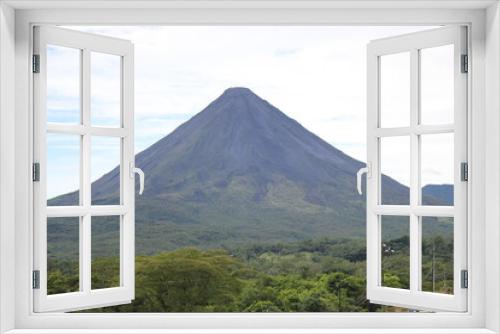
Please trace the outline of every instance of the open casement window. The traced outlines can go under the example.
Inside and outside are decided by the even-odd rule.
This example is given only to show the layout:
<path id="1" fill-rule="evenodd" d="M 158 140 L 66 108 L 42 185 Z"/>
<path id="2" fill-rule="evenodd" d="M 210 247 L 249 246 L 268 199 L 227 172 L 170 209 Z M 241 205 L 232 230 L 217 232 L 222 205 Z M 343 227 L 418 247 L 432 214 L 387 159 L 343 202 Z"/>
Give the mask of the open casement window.
<path id="1" fill-rule="evenodd" d="M 368 108 L 367 147 L 368 153 L 367 176 L 367 298 L 373 303 L 430 311 L 467 311 L 467 146 L 466 133 L 467 111 L 467 65 L 466 27 L 453 26 L 373 41 L 368 46 Z M 397 266 L 405 268 L 404 272 L 392 270 Z M 383 185 L 392 183 L 398 190 Z M 447 191 L 449 199 L 443 195 Z"/>
<path id="2" fill-rule="evenodd" d="M 134 166 L 133 137 L 133 45 L 128 41 L 53 27 L 34 27 L 33 69 L 34 93 L 34 208 L 33 288 L 35 312 L 80 310 L 97 307 L 130 303 L 134 296 L 134 173 L 139 171 Z M 60 291 L 57 286 L 58 272 L 51 272 L 51 261 L 63 261 L 74 278 L 71 291 Z M 92 262 L 99 256 L 107 257 L 110 279 L 105 282 L 95 282 L 94 276 L 107 273 L 95 273 L 92 269 Z M 106 171 L 108 182 L 115 191 L 110 194 L 102 194 L 99 183 L 92 182 Z M 95 245 L 93 236 L 106 232 L 106 245 Z M 108 161 L 109 169 L 105 171 L 99 170 L 98 160 Z M 55 240 L 67 246 L 62 251 L 51 246 Z M 100 249 L 105 249 L 104 255 L 98 253 Z"/>

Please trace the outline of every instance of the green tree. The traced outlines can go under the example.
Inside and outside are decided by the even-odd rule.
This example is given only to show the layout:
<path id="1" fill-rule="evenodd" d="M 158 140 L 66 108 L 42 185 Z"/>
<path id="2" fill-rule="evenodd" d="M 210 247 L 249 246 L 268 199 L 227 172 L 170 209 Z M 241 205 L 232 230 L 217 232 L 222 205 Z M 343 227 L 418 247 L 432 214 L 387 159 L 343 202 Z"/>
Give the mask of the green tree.
<path id="1" fill-rule="evenodd" d="M 137 292 L 136 299 L 130 307 L 138 307 L 143 311 L 168 312 L 201 312 L 210 310 L 225 311 L 234 301 L 240 292 L 242 284 L 238 278 L 237 273 L 241 266 L 237 260 L 231 257 L 224 251 L 213 250 L 204 252 L 196 249 L 184 249 L 149 257 L 138 257 L 137 262 L 137 281 L 136 285 L 141 287 Z"/>

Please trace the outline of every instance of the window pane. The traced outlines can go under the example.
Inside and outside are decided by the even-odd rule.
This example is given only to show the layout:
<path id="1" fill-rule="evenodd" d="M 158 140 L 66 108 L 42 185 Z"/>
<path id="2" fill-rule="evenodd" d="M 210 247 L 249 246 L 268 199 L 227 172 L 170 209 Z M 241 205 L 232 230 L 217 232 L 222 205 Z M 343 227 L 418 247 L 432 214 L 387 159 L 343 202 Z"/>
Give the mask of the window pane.
<path id="1" fill-rule="evenodd" d="M 59 46 L 47 45 L 47 121 L 58 123 L 69 123 L 73 124 L 80 123 L 80 58 L 81 50 Z"/>
<path id="2" fill-rule="evenodd" d="M 91 218 L 91 238 L 92 242 L 91 249 L 92 256 L 91 275 L 92 289 L 97 289 L 115 287 L 120 286 L 120 216 L 95 216 Z"/>
<path id="3" fill-rule="evenodd" d="M 421 78 L 421 124 L 441 124 L 448 123 L 450 124 L 454 122 L 454 45 L 446 45 L 438 47 L 425 49 L 420 50 Z"/>
<path id="4" fill-rule="evenodd" d="M 454 239 L 453 218 L 449 217 L 421 217 L 422 243 L 422 291 L 450 294 L 453 294 L 454 270 L 453 262 Z"/>
<path id="5" fill-rule="evenodd" d="M 421 170 L 422 200 L 422 205 L 438 205 L 453 206 L 454 202 L 454 135 L 450 133 L 446 134 L 439 134 L 425 135 L 421 136 Z"/>
<path id="6" fill-rule="evenodd" d="M 47 205 L 52 206 L 58 206 L 79 205 L 80 171 L 80 149 L 81 137 L 78 135 L 56 134 L 47 133 L 47 181 Z M 67 194 L 63 196 L 60 195 Z"/>
<path id="7" fill-rule="evenodd" d="M 92 52 L 91 55 L 91 125 L 98 126 L 119 127 L 121 123 L 121 56 Z"/>
<path id="8" fill-rule="evenodd" d="M 409 240 L 409 217 L 403 216 L 381 216 L 381 233 L 382 239 L 381 250 L 382 266 L 381 270 L 382 276 L 382 286 L 396 288 L 409 289 L 410 265 Z"/>
<path id="9" fill-rule="evenodd" d="M 380 127 L 402 127 L 410 125 L 410 56 L 409 52 L 383 56 L 380 57 Z"/>
<path id="10" fill-rule="evenodd" d="M 92 200 L 92 205 L 113 205 L 120 204 L 120 172 L 121 150 L 121 139 L 112 137 L 92 137 L 91 144 L 91 158 Z"/>
<path id="11" fill-rule="evenodd" d="M 385 137 L 380 139 L 380 158 L 381 186 L 381 204 L 388 205 L 409 205 L 410 201 L 409 195 L 410 173 L 410 139 L 408 135 L 403 137 Z"/>
<path id="12" fill-rule="evenodd" d="M 47 218 L 47 284 L 48 294 L 55 294 L 79 291 L 79 227 L 80 221 L 79 217 L 66 217 L 62 218 Z"/>

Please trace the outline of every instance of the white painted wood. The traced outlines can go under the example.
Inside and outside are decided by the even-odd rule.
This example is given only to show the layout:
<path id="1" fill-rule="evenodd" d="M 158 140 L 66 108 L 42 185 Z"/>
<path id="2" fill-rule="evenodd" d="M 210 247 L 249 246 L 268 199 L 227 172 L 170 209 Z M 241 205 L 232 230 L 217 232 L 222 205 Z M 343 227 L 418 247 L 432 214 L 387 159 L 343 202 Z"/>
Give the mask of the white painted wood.
<path id="1" fill-rule="evenodd" d="M 14 67 L 15 57 L 14 24 L 15 16 L 14 9 L 0 2 L 0 334 L 15 327 L 14 301 L 16 296 L 13 287 L 16 281 L 15 274 L 15 260 L 13 256 L 15 249 L 13 224 L 15 220 L 14 208 L 15 204 L 14 196 L 15 190 L 15 176 L 16 172 L 15 159 L 15 105 L 14 101 L 15 91 L 14 83 L 15 71 Z"/>
<path id="2" fill-rule="evenodd" d="M 23 18 L 23 24 L 40 23 L 51 25 L 78 25 L 82 24 L 103 25 L 232 25 L 363 25 L 426 25 L 467 24 L 474 23 L 478 29 L 478 34 L 484 33 L 484 11 L 479 9 L 467 10 L 450 9 L 447 5 L 441 10 L 418 9 L 412 10 L 401 10 L 393 8 L 381 9 L 375 9 L 371 7 L 360 9 L 347 8 L 341 9 L 332 9 L 324 8 L 320 10 L 312 8 L 300 9 L 290 7 L 286 9 L 273 8 L 259 8 L 244 10 L 226 7 L 215 10 L 206 10 L 206 7 L 165 9 L 161 8 L 137 10 L 122 8 L 118 9 L 80 10 L 60 6 L 49 10 L 33 9 L 19 11 L 18 16 Z M 290 3 L 294 0 L 279 0 Z M 374 7 L 377 0 L 372 0 Z M 450 4 L 454 1 L 461 0 L 448 0 Z"/>
<path id="3" fill-rule="evenodd" d="M 371 334 L 400 334 L 404 333 L 417 334 L 495 334 L 495 332 L 482 328 L 463 328 L 451 330 L 450 329 L 422 328 L 415 328 L 410 330 L 389 328 L 381 328 L 366 329 L 358 328 L 343 328 L 327 329 L 323 328 L 313 329 L 294 328 L 280 329 L 261 329 L 233 328 L 212 329 L 200 328 L 187 330 L 183 329 L 133 329 L 125 331 L 128 334 Z M 124 334 L 123 330 L 117 329 L 91 329 L 75 331 L 70 331 L 62 329 L 53 329 L 49 330 L 39 329 L 19 329 L 7 332 L 6 334 L 65 334 L 70 333 L 87 334 Z"/>
<path id="4" fill-rule="evenodd" d="M 485 80 L 484 84 L 485 98 L 485 125 L 482 132 L 486 134 L 484 142 L 485 154 L 487 162 L 484 169 L 484 174 L 475 163 L 475 155 L 473 150 L 471 171 L 481 176 L 484 183 L 485 220 L 487 224 L 485 233 L 485 247 L 491 256 L 486 256 L 484 288 L 487 292 L 484 299 L 485 319 L 485 325 L 496 333 L 500 333 L 500 265 L 500 224 L 497 224 L 500 220 L 500 133 L 498 129 L 500 125 L 500 78 L 500 4 L 489 7 L 485 20 L 488 33 L 485 42 L 486 46 L 485 55 Z M 474 258 L 470 263 L 471 268 L 476 268 L 476 262 Z M 478 193 L 469 194 L 473 201 Z M 473 140 L 476 134 L 472 131 L 471 137 Z M 477 276 L 471 276 L 473 283 Z M 474 251 L 473 247 L 469 247 L 469 252 Z M 472 231 L 473 235 L 477 235 L 478 231 Z"/>
<path id="5" fill-rule="evenodd" d="M 127 55 L 131 52 L 130 47 L 130 41 L 120 39 L 107 36 L 103 36 L 90 33 L 83 32 L 62 28 L 50 26 L 43 26 L 42 29 L 45 36 L 44 38 L 52 44 L 72 48 L 80 49 L 90 51 L 123 56 Z"/>
<path id="6" fill-rule="evenodd" d="M 79 125 L 63 124 L 53 123 L 49 123 L 47 126 L 47 131 L 51 133 L 74 134 L 78 134 L 83 135 L 87 133 L 93 136 L 119 137 L 125 137 L 128 133 L 129 130 L 121 127 L 119 128 L 94 127 L 90 126 Z"/>
<path id="7" fill-rule="evenodd" d="M 445 217 L 452 217 L 455 213 L 455 208 L 451 206 L 422 206 L 418 205 L 414 206 L 402 205 L 378 205 L 378 204 L 373 207 L 373 212 L 378 215 L 409 216 L 413 213 L 414 214 L 420 216 Z"/>
<path id="8" fill-rule="evenodd" d="M 499 216 L 490 216 L 486 226 L 484 219 L 484 195 L 485 176 L 494 178 L 499 170 L 489 161 L 499 153 L 493 149 L 487 157 L 484 153 L 485 138 L 498 133 L 498 125 L 494 122 L 489 122 L 488 132 L 485 126 L 485 111 L 491 116 L 498 111 L 484 97 L 484 75 L 489 73 L 490 78 L 497 77 L 484 69 L 484 36 L 498 37 L 496 30 L 485 32 L 485 16 L 482 10 L 463 11 L 450 9 L 463 1 L 450 1 L 440 2 L 441 10 L 428 10 L 435 3 L 422 5 L 428 9 L 414 10 L 397 10 L 390 6 L 380 10 L 380 1 L 374 1 L 357 9 L 293 9 L 293 1 L 284 1 L 281 8 L 244 10 L 229 9 L 223 3 L 218 10 L 206 10 L 199 4 L 190 9 L 162 9 L 157 6 L 148 10 L 127 10 L 121 1 L 114 3 L 114 9 L 84 10 L 69 10 L 66 3 L 50 10 L 16 11 L 16 184 L 15 201 L 16 223 L 11 226 L 11 237 L 16 239 L 16 321 L 17 333 L 188 333 L 415 333 L 493 333 L 484 328 L 484 316 L 489 313 L 491 321 L 497 321 L 500 310 L 493 301 L 497 295 L 489 293 L 488 309 L 484 309 L 485 291 L 497 291 L 498 279 L 493 278 L 493 273 L 498 270 L 498 257 L 488 259 L 490 285 L 484 286 L 484 234 L 488 236 L 498 244 L 498 237 L 488 232 Z M 31 156 L 31 82 L 29 57 L 31 53 L 30 26 L 32 22 L 48 24 L 183 24 L 250 25 L 311 24 L 355 25 L 444 24 L 470 23 L 472 28 L 469 42 L 473 50 L 471 75 L 473 83 L 469 91 L 472 109 L 470 126 L 473 130 L 470 144 L 474 166 L 471 170 L 472 178 L 471 214 L 474 222 L 470 228 L 473 232 L 469 240 L 471 261 L 469 309 L 467 313 L 443 313 L 429 314 L 411 313 L 389 314 L 344 314 L 92 314 L 76 314 L 32 313 L 32 294 L 30 278 L 32 213 L 30 168 Z M 493 52 L 488 51 L 491 62 L 500 62 Z M 36 6 L 46 5 L 47 1 L 36 1 Z M 485 175 L 485 166 L 491 166 L 489 174 Z M 474 8 L 481 7 L 475 2 Z"/>
<path id="9" fill-rule="evenodd" d="M 183 329 L 133 329 L 125 331 L 128 334 L 371 334 L 400 334 L 404 333 L 417 334 L 496 334 L 493 331 L 482 328 L 462 328 L 451 331 L 450 329 L 422 328 L 415 328 L 410 330 L 389 328 L 373 328 L 369 329 L 357 328 L 343 328 L 327 329 L 323 328 L 313 329 L 296 328 L 278 329 L 260 329 L 234 328 L 211 329 L 201 328 L 187 330 Z M 75 331 L 70 331 L 63 329 L 18 329 L 16 330 L 7 332 L 6 334 L 65 334 L 70 333 L 87 334 L 124 334 L 123 330 L 117 329 L 91 329 Z"/>
<path id="10" fill-rule="evenodd" d="M 127 209 L 127 213 L 121 216 L 121 263 L 121 282 L 122 286 L 133 287 L 128 292 L 129 299 L 134 299 L 135 293 L 135 210 L 135 181 L 133 177 L 131 178 L 129 169 L 131 164 L 135 165 L 134 140 L 134 54 L 133 45 L 129 44 L 128 54 L 122 58 L 122 90 L 121 94 L 122 104 L 122 127 L 128 131 L 128 135 L 122 139 L 122 156 L 123 162 L 120 167 L 121 171 L 121 197 L 124 205 Z"/>
<path id="11" fill-rule="evenodd" d="M 406 52 L 423 48 L 429 48 L 447 45 L 454 41 L 450 40 L 451 35 L 455 34 L 456 26 L 450 25 L 451 26 L 441 28 L 426 30 L 428 31 L 417 32 L 394 37 L 390 37 L 376 40 L 371 42 L 369 46 L 373 53 L 379 56 L 404 52 Z"/>
<path id="12" fill-rule="evenodd" d="M 127 212 L 127 208 L 122 205 L 112 205 L 100 206 L 102 205 L 85 206 L 50 206 L 46 208 L 47 217 L 79 217 L 83 216 L 87 213 L 93 216 L 108 216 L 123 215 Z"/>
<path id="13" fill-rule="evenodd" d="M 79 259 L 80 291 L 87 294 L 91 291 L 91 247 L 92 243 L 91 236 L 91 216 L 87 210 L 80 215 L 80 248 Z M 80 166 L 81 170 L 80 197 L 80 205 L 86 209 L 90 208 L 91 204 L 91 137 L 87 132 L 82 133 L 81 156 Z M 91 101 L 90 103 L 91 81 L 90 75 L 91 69 L 91 55 L 89 50 L 81 47 L 81 124 L 86 128 L 90 126 L 91 120 Z M 80 307 L 84 308 L 83 301 L 79 298 L 80 294 L 68 294 L 56 299 L 47 297 L 47 305 L 44 305 L 44 309 L 37 310 L 35 304 L 35 311 L 49 311 L 53 310 L 62 311 L 66 311 Z M 53 35 L 59 36 L 59 31 L 42 27 L 40 33 L 41 35 L 47 31 Z M 56 43 L 73 38 L 69 33 L 63 38 L 56 39 Z M 56 300 L 51 306 L 48 302 Z M 41 281 L 41 285 L 48 283 Z M 78 39 L 73 41 L 77 43 Z"/>
<path id="14" fill-rule="evenodd" d="M 462 310 L 467 310 L 467 289 L 462 289 L 460 275 L 462 270 L 466 270 L 470 271 L 468 264 L 468 223 L 468 182 L 461 181 L 461 162 L 469 162 L 468 143 L 468 96 L 467 92 L 468 80 L 469 75 L 462 72 L 460 55 L 468 54 L 467 35 L 467 31 L 464 26 L 454 32 L 455 49 L 454 50 L 455 63 L 454 70 L 455 77 L 454 104 L 455 108 L 454 113 L 455 127 L 456 125 L 454 140 L 454 204 L 456 212 L 454 216 L 454 289 L 455 295 L 459 304 L 458 308 Z M 469 174 L 469 179 L 472 183 L 472 178 Z"/>
<path id="15" fill-rule="evenodd" d="M 121 1 L 113 0 L 47 0 L 43 1 L 35 0 L 6 0 L 4 1 L 13 7 L 21 9 L 40 8 L 45 9 L 60 8 L 61 1 L 65 2 L 64 6 L 67 8 L 83 8 L 87 9 L 92 8 L 100 9 L 119 8 L 127 8 L 138 9 L 151 8 L 155 9 L 160 8 L 223 8 L 271 8 L 286 9 L 293 8 L 304 9 L 317 8 L 321 9 L 328 8 L 354 8 L 358 9 L 365 8 L 379 9 L 400 8 L 411 9 L 432 8 L 436 9 L 449 8 L 469 9 L 476 8 L 485 8 L 493 4 L 495 0 L 460 0 L 456 1 L 438 0 L 385 0 L 381 1 L 367 0 L 301 0 L 297 1 L 269 0 L 234 0 L 230 1 L 218 0 L 129 0 Z"/>
<path id="16" fill-rule="evenodd" d="M 467 32 L 465 26 L 453 26 L 373 41 L 368 46 L 368 161 L 373 167 L 374 175 L 367 184 L 368 201 L 367 208 L 367 297 L 374 303 L 426 310 L 454 311 L 467 312 L 467 289 L 461 288 L 460 271 L 468 270 L 467 261 L 467 182 L 461 181 L 460 164 L 468 161 L 467 150 L 467 105 L 467 74 L 461 72 L 461 54 L 467 54 Z M 454 106 L 454 124 L 439 126 L 419 126 L 420 110 L 420 72 L 419 49 L 454 44 Z M 423 292 L 421 288 L 421 216 L 454 217 L 454 295 Z M 421 205 L 420 163 L 421 159 L 420 135 L 429 133 L 454 133 L 454 207 L 437 207 Z M 405 128 L 383 129 L 379 126 L 380 103 L 379 98 L 380 75 L 379 60 L 381 56 L 401 52 L 410 52 L 410 111 L 410 126 Z M 410 290 L 383 287 L 381 279 L 381 244 L 380 219 L 381 215 L 395 215 L 408 216 L 410 221 Z M 380 137 L 410 135 L 410 205 L 381 205 L 380 147 Z"/>
<path id="17" fill-rule="evenodd" d="M 380 137 L 386 137 L 401 136 L 413 134 L 421 135 L 426 134 L 447 133 L 451 133 L 455 130 L 455 126 L 451 124 L 445 124 L 441 125 L 416 125 L 409 127 L 387 128 L 377 128 L 373 130 L 375 136 Z"/>
<path id="18" fill-rule="evenodd" d="M 128 41 L 45 26 L 36 26 L 34 38 L 34 53 L 40 55 L 40 73 L 34 74 L 34 122 L 35 136 L 34 159 L 40 163 L 41 181 L 34 184 L 34 257 L 33 270 L 40 270 L 40 289 L 34 289 L 34 312 L 61 311 L 71 311 L 97 307 L 101 305 L 115 305 L 130 302 L 134 296 L 134 202 L 134 185 L 125 168 L 134 161 L 133 142 L 133 62 L 132 58 L 133 52 L 132 44 Z M 81 125 L 52 124 L 46 124 L 46 82 L 47 78 L 46 65 L 46 48 L 48 44 L 76 48 L 80 51 L 81 76 L 80 80 L 81 94 Z M 47 219 L 51 217 L 79 217 L 80 225 L 80 255 L 79 260 L 80 288 L 79 292 L 56 295 L 47 295 Z M 78 206 L 47 207 L 46 182 L 46 132 L 76 134 L 81 136 L 80 153 L 80 202 Z M 121 56 L 122 61 L 121 124 L 120 128 L 100 128 L 91 126 L 90 106 L 91 102 L 91 51 L 97 51 Z M 92 217 L 105 215 L 120 215 L 120 287 L 96 290 L 91 289 L 91 276 Z M 109 206 L 93 206 L 91 200 L 91 140 L 93 135 L 100 136 L 122 137 L 121 150 L 121 204 Z"/>
<path id="19" fill-rule="evenodd" d="M 420 218 L 412 209 L 416 207 L 420 204 L 420 184 L 419 180 L 420 168 L 420 154 L 419 135 L 412 130 L 410 133 L 410 209 L 411 211 L 409 216 L 410 222 L 410 232 L 409 230 L 410 243 L 409 247 L 410 253 L 410 289 L 412 293 L 418 292 L 421 288 L 421 270 L 420 224 Z M 419 120 L 420 100 L 419 87 L 420 86 L 419 53 L 419 49 L 410 49 L 410 128 L 413 130 L 418 126 Z"/>

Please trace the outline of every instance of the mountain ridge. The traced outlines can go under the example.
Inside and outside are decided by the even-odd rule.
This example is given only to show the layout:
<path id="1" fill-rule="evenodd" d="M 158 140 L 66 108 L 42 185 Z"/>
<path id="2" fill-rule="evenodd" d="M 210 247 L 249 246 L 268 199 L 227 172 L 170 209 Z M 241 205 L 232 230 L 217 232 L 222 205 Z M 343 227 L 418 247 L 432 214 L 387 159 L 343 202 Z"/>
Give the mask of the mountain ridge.
<path id="1" fill-rule="evenodd" d="M 138 254 L 151 254 L 184 246 L 215 247 L 232 247 L 246 243 L 267 243 L 295 241 L 328 236 L 363 238 L 365 233 L 365 198 L 356 193 L 356 172 L 366 164 L 347 155 L 322 139 L 247 88 L 235 87 L 227 90 L 200 112 L 166 136 L 136 155 L 136 163 L 146 174 L 144 195 L 136 197 L 136 233 Z M 104 205 L 117 202 L 119 169 L 115 168 L 92 184 L 92 203 Z M 384 197 L 395 203 L 408 197 L 408 188 L 383 175 Z M 73 192 L 51 200 L 51 205 L 60 205 L 77 195 Z M 405 227 L 394 225 L 394 236 L 401 235 Z M 440 202 L 429 197 L 429 202 Z"/>

